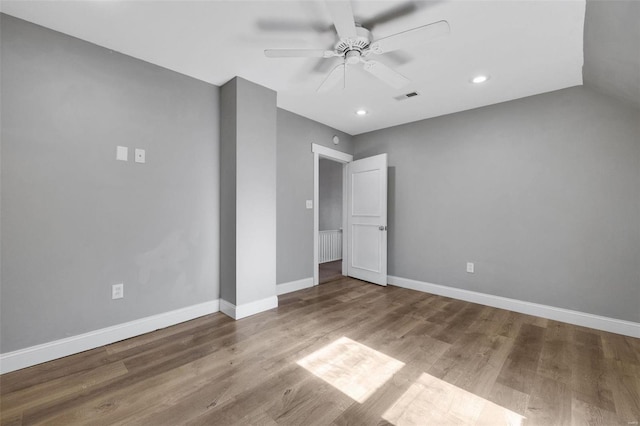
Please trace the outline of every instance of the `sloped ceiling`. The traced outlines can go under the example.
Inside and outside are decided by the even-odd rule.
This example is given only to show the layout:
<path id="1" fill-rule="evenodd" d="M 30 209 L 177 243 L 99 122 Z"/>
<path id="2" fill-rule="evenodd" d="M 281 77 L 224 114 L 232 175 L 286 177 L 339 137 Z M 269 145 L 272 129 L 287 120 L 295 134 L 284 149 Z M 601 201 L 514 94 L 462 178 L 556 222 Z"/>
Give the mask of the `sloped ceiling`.
<path id="1" fill-rule="evenodd" d="M 622 1 L 600 0 L 588 0 L 586 10 L 584 40 L 584 84 L 600 91 L 628 102 L 640 109 L 640 2 L 633 0 Z"/>
<path id="2" fill-rule="evenodd" d="M 220 86 L 236 75 L 278 91 L 278 106 L 353 135 L 378 129 L 582 84 L 583 46 L 585 0 L 542 1 L 538 0 L 471 1 L 352 1 L 356 21 L 362 22 L 401 10 L 411 11 L 371 28 L 375 39 L 444 19 L 451 25 L 450 36 L 377 58 L 413 81 L 404 89 L 392 89 L 355 66 L 347 71 L 347 89 L 338 88 L 322 95 L 315 92 L 333 62 L 319 64 L 317 59 L 270 59 L 263 55 L 265 48 L 332 48 L 337 39 L 324 1 L 49 1 L 2 0 L 2 12 Z M 482 85 L 470 84 L 470 79 L 481 72 L 491 77 Z M 416 90 L 420 96 L 398 102 L 395 97 Z M 364 118 L 354 115 L 357 108 L 364 108 L 370 112 Z"/>

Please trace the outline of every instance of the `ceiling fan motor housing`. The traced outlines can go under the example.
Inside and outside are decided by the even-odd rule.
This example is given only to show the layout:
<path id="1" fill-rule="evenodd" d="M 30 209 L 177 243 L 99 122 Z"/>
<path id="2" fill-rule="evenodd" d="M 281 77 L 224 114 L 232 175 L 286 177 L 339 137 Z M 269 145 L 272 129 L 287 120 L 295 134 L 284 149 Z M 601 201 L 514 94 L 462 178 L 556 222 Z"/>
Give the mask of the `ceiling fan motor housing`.
<path id="1" fill-rule="evenodd" d="M 342 39 L 335 45 L 335 50 L 339 55 L 344 56 L 346 61 L 351 64 L 359 63 L 361 54 L 369 47 L 372 41 L 371 32 L 363 27 L 357 26 L 356 29 L 357 38 Z"/>

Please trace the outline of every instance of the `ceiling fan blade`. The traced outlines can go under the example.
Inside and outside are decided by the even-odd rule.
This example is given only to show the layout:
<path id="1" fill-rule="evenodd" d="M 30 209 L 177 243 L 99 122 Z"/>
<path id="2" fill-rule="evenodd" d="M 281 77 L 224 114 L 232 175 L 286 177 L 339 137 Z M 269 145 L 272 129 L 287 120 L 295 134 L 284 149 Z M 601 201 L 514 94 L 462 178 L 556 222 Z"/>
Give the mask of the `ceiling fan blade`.
<path id="1" fill-rule="evenodd" d="M 330 27 L 320 22 L 302 22 L 284 19 L 258 19 L 256 22 L 256 26 L 260 31 L 291 32 L 314 32 L 321 33 L 330 29 Z"/>
<path id="2" fill-rule="evenodd" d="M 281 58 L 302 57 L 306 57 L 327 58 L 335 56 L 335 52 L 319 49 L 265 49 L 264 52 L 265 56 L 269 58 Z"/>
<path id="3" fill-rule="evenodd" d="M 378 40 L 371 44 L 370 50 L 374 53 L 379 54 L 392 51 L 413 45 L 423 43 L 430 40 L 450 33 L 450 27 L 447 21 L 443 20 L 430 24 L 419 27 Z"/>
<path id="4" fill-rule="evenodd" d="M 357 37 L 354 17 L 350 1 L 345 1 L 327 0 L 326 4 L 335 26 L 337 34 L 341 39 L 350 38 L 355 38 Z"/>
<path id="5" fill-rule="evenodd" d="M 363 61 L 364 70 L 368 72 L 392 87 L 398 89 L 403 87 L 410 83 L 410 80 L 387 66 L 377 61 L 370 60 L 372 61 Z"/>
<path id="6" fill-rule="evenodd" d="M 337 59 L 329 60 L 323 60 L 327 58 L 321 58 L 316 60 L 314 65 L 310 69 L 309 71 L 316 74 L 320 74 L 325 75 L 331 70 L 339 63 Z"/>
<path id="7" fill-rule="evenodd" d="M 344 80 L 346 69 L 346 63 L 342 63 L 334 67 L 321 84 L 316 91 L 319 93 L 326 92 L 337 85 L 342 80 L 344 84 Z"/>
<path id="8" fill-rule="evenodd" d="M 361 22 L 360 23 L 362 26 L 370 30 L 377 25 L 385 23 L 402 17 L 410 14 L 416 11 L 418 7 L 414 2 L 406 2 L 401 4 L 400 4 Z"/>

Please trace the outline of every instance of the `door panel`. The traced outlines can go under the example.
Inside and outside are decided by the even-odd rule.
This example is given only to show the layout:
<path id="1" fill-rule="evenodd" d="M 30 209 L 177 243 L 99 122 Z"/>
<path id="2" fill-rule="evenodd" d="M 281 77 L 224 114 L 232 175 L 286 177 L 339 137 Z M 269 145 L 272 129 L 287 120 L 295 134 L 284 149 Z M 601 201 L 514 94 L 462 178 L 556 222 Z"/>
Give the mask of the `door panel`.
<path id="1" fill-rule="evenodd" d="M 347 167 L 348 191 L 348 259 L 347 272 L 349 276 L 382 285 L 387 285 L 387 236 L 386 232 L 387 222 L 387 153 L 350 162 Z"/>
<path id="2" fill-rule="evenodd" d="M 380 178 L 380 170 L 367 170 L 352 174 L 353 184 L 353 207 L 352 211 L 354 215 L 361 216 L 380 216 L 380 196 L 379 192 Z"/>
<path id="3" fill-rule="evenodd" d="M 380 273 L 380 232 L 377 225 L 370 225 L 356 224 L 351 227 L 353 242 L 353 259 L 352 263 L 354 267 L 376 273 Z"/>

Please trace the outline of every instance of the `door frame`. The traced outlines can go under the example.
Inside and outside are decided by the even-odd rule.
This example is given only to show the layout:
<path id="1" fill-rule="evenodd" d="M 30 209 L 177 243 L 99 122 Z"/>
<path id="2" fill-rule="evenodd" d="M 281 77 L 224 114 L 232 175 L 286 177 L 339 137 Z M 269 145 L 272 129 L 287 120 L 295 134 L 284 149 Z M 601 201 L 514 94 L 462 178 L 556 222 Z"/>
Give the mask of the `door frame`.
<path id="1" fill-rule="evenodd" d="M 345 165 L 353 161 L 353 155 L 332 149 L 318 144 L 312 143 L 312 150 L 314 157 L 314 175 L 313 214 L 314 218 L 313 222 L 313 246 L 314 259 L 313 270 L 313 285 L 319 285 L 318 249 L 319 231 L 319 162 L 320 158 L 326 158 L 343 164 L 343 176 L 342 207 L 343 211 L 342 220 L 343 257 L 342 262 L 342 273 L 345 274 L 348 254 L 345 249 L 347 240 L 347 228 L 346 223 L 347 201 L 346 197 L 347 193 L 346 169 Z"/>

